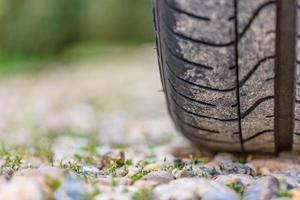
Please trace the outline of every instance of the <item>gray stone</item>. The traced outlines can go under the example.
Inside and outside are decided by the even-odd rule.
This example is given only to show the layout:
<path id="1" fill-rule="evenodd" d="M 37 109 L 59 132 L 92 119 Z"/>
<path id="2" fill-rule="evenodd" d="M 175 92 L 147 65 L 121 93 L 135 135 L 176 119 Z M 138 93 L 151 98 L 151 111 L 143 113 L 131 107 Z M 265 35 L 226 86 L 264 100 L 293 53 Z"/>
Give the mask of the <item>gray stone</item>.
<path id="1" fill-rule="evenodd" d="M 83 165 L 82 167 L 81 165 L 81 170 L 80 174 L 91 178 L 97 178 L 105 175 L 104 174 L 104 173 L 96 167 L 94 166 L 87 165 Z"/>
<path id="2" fill-rule="evenodd" d="M 222 174 L 247 174 L 253 176 L 257 175 L 256 174 L 256 172 L 252 166 L 247 164 L 233 163 L 229 163 L 230 162 L 226 163 L 222 163 L 220 166 L 220 167 Z"/>
<path id="3" fill-rule="evenodd" d="M 19 199 L 26 200 L 43 200 L 45 195 L 43 191 L 42 185 L 36 180 L 32 178 L 28 177 L 17 177 L 6 183 L 1 185 L 0 192 L 0 199 L 3 200 L 15 200 Z"/>
<path id="4" fill-rule="evenodd" d="M 155 171 L 148 174 L 142 178 L 144 180 L 156 182 L 159 184 L 162 184 L 170 182 L 170 181 L 174 180 L 174 177 L 168 172 L 160 170 L 161 171 Z"/>
<path id="5" fill-rule="evenodd" d="M 213 197 L 213 193 L 222 193 L 224 197 L 228 197 L 227 199 L 235 200 L 240 198 L 234 191 L 229 188 L 214 181 L 212 181 L 202 178 L 182 178 L 170 182 L 169 184 L 165 184 L 158 186 L 154 189 L 154 199 L 169 199 L 179 200 L 182 199 L 200 199 L 204 197 L 208 199 Z"/>
<path id="6" fill-rule="evenodd" d="M 193 169 L 193 174 L 196 176 L 210 178 L 210 177 L 214 177 L 221 174 L 221 172 L 219 168 L 214 166 L 209 166 L 202 164 L 196 164 L 198 165 L 194 165 L 192 169 Z"/>
<path id="7" fill-rule="evenodd" d="M 254 181 L 246 190 L 244 194 L 244 200 L 268 200 L 275 196 L 277 193 L 279 189 L 279 182 L 275 177 L 271 176 L 264 176 Z"/>
<path id="8" fill-rule="evenodd" d="M 233 155 L 229 153 L 219 153 L 216 155 L 215 156 L 213 160 L 214 163 L 219 164 L 231 162 L 237 162 L 237 158 Z"/>
<path id="9" fill-rule="evenodd" d="M 253 177 L 249 175 L 239 174 L 231 174 L 227 175 L 219 175 L 215 180 L 215 181 L 224 185 L 228 185 L 228 184 L 240 182 L 245 188 L 253 183 L 254 179 Z"/>
<path id="10" fill-rule="evenodd" d="M 296 177 L 292 175 L 280 172 L 275 172 L 270 174 L 271 175 L 278 179 L 280 183 L 281 187 L 282 187 L 289 190 L 295 188 L 299 186 L 300 184 Z"/>
<path id="11" fill-rule="evenodd" d="M 201 200 L 239 200 L 240 198 L 240 197 L 234 194 L 229 193 L 217 192 L 212 192 L 205 194 L 202 198 Z"/>
<path id="12" fill-rule="evenodd" d="M 54 194 L 54 196 L 55 200 L 62 200 L 66 199 L 79 200 L 84 200 L 87 192 L 86 191 L 84 183 L 80 180 L 74 177 L 68 177 L 68 180 L 59 187 Z"/>

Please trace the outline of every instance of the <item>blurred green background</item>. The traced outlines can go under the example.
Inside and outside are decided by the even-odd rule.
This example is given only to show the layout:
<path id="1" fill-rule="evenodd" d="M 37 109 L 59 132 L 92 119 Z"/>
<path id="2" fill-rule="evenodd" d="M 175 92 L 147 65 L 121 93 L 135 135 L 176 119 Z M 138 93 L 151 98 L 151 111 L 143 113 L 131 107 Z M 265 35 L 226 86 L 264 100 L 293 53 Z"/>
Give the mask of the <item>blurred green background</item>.
<path id="1" fill-rule="evenodd" d="M 127 46 L 137 45 L 153 41 L 151 2 L 150 0 L 0 0 L 0 72 L 13 71 L 18 71 L 21 67 L 25 68 L 27 61 L 27 64 L 37 60 L 43 60 L 59 56 L 76 46 L 76 49 L 103 48 L 114 45 Z"/>

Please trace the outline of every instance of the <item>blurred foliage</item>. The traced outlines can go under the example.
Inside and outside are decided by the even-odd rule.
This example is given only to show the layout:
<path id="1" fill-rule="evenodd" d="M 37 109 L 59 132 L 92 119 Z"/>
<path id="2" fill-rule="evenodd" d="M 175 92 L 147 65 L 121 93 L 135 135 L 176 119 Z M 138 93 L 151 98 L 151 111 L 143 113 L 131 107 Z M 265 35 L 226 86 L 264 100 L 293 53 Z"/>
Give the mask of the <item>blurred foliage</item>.
<path id="1" fill-rule="evenodd" d="M 80 42 L 115 43 L 141 43 L 153 41 L 151 4 L 151 0 L 0 0 L 0 51 L 1 55 L 9 56 L 13 55 L 18 57 L 27 56 L 35 56 L 52 54 L 59 52 L 70 44 Z"/>

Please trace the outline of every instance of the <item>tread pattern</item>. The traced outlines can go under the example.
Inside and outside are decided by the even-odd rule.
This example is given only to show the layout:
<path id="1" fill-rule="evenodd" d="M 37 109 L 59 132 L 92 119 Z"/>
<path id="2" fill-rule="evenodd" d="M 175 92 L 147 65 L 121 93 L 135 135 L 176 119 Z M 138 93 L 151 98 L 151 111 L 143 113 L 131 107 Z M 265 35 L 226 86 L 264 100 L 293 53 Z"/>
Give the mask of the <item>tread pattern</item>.
<path id="1" fill-rule="evenodd" d="M 293 151 L 298 152 L 300 152 L 300 105 L 300 58 L 300 0 L 298 0 L 297 3 L 298 3 L 297 10 L 297 25 L 296 48 L 296 58 L 295 67 L 296 71 L 295 88 L 295 96 L 294 109 L 295 107 L 294 114 L 294 125 L 293 144 Z"/>
<path id="2" fill-rule="evenodd" d="M 239 57 L 239 79 L 242 79 L 249 74 L 250 74 L 245 84 L 241 85 L 239 90 L 240 96 L 240 108 L 242 113 L 254 105 L 256 105 L 249 115 L 241 120 L 243 138 L 249 138 L 244 144 L 245 151 L 250 152 L 255 151 L 274 152 L 274 117 L 265 117 L 274 114 L 274 80 L 270 80 L 274 77 L 275 60 L 275 34 L 267 34 L 276 29 L 276 1 L 264 0 L 253 1 L 251 0 L 239 0 L 238 5 L 239 15 L 238 19 L 239 27 L 239 31 L 243 31 L 247 26 L 247 32 L 243 34 L 239 41 L 238 47 Z"/>
<path id="3" fill-rule="evenodd" d="M 202 146 L 215 150 L 242 151 L 242 142 L 247 152 L 257 151 L 274 152 L 274 68 L 275 50 L 276 2 L 272 0 L 237 0 L 238 4 L 237 28 L 238 38 L 235 34 L 235 18 L 234 0 L 154 0 L 155 22 L 160 69 L 169 111 L 178 129 L 193 142 Z M 239 117 L 241 121 L 242 135 L 241 141 L 239 129 Z M 238 47 L 238 64 L 235 55 L 236 47 Z M 239 74 L 236 73 L 235 67 L 239 67 Z M 237 104 L 238 100 L 238 93 L 240 104 Z M 238 45 L 234 44 L 237 39 Z"/>

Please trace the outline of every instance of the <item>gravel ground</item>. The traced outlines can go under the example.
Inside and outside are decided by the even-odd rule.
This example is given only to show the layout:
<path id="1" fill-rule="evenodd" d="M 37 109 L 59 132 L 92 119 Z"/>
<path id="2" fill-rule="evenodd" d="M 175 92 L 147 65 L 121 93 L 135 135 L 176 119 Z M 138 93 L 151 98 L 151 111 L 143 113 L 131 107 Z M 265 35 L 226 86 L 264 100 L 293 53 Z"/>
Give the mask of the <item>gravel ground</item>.
<path id="1" fill-rule="evenodd" d="M 216 200 L 233 200 L 237 199 L 254 200 L 274 199 L 272 200 L 300 199 L 300 157 L 287 153 L 281 153 L 278 157 L 249 155 L 245 158 L 227 153 L 214 154 L 208 151 L 195 148 L 175 130 L 166 112 L 164 98 L 161 88 L 155 53 L 152 46 L 145 46 L 132 50 L 111 50 L 103 56 L 94 56 L 69 63 L 54 62 L 43 72 L 36 74 L 22 74 L 0 79 L 0 133 L 2 137 L 0 149 L 1 158 L 0 200 L 35 200 L 46 199 L 69 200 L 108 200 L 112 199 L 121 200 L 126 199 L 145 200 L 150 199 L 173 200 L 189 199 Z M 64 65 L 64 68 L 55 67 Z"/>

